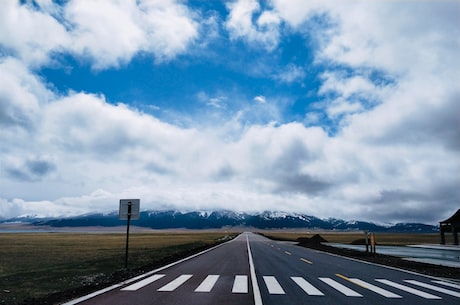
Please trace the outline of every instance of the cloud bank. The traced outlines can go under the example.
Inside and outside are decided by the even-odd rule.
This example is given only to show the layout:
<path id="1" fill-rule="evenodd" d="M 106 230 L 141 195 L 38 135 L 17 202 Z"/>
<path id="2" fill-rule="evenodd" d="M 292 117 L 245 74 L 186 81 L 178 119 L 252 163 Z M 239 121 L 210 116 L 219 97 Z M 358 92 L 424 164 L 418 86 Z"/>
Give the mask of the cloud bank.
<path id="1" fill-rule="evenodd" d="M 389 222 L 407 221 L 436 222 L 446 217 L 459 207 L 460 193 L 460 86 L 458 53 L 460 49 L 459 4 L 455 1 L 426 2 L 398 1 L 353 1 L 344 3 L 316 1 L 273 1 L 264 5 L 256 1 L 235 1 L 225 5 L 226 15 L 214 20 L 215 34 L 228 38 L 230 44 L 241 44 L 273 57 L 288 35 L 299 35 L 313 54 L 312 67 L 317 67 L 317 98 L 298 121 L 282 121 L 282 115 L 289 97 L 257 95 L 243 97 L 224 90 L 215 96 L 204 89 L 196 96 L 219 114 L 208 124 L 199 124 L 200 116 L 185 126 L 142 111 L 128 101 L 108 101 L 103 92 L 57 91 L 39 71 L 44 67 L 60 67 L 63 57 L 70 57 L 95 71 L 122 69 L 138 56 L 149 56 L 157 65 L 175 61 L 180 56 L 199 57 L 197 50 L 212 46 L 216 37 L 208 37 L 210 20 L 205 9 L 174 1 L 70 1 L 62 6 L 49 1 L 20 3 L 10 0 L 0 3 L 0 170 L 0 218 L 27 214 L 60 216 L 117 209 L 118 198 L 140 197 L 144 209 L 229 209 L 242 211 L 279 210 L 309 213 L 316 216 Z M 291 63 L 273 79 L 287 85 L 304 80 L 313 69 Z M 275 120 L 263 123 L 251 119 L 268 114 Z M 238 110 L 225 112 L 232 104 L 241 106 Z M 176 116 L 177 121 L 188 119 Z"/>

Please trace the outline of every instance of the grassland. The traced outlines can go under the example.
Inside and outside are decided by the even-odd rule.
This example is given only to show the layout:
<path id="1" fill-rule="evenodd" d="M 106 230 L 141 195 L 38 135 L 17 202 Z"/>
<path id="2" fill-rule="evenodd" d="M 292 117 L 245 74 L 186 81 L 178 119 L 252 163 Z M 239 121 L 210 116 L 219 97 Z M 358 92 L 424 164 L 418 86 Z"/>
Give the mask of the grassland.
<path id="1" fill-rule="evenodd" d="M 217 243 L 222 239 L 225 233 L 221 232 L 171 232 L 167 233 L 155 233 L 131 234 L 129 244 L 129 270 L 124 270 L 125 244 L 126 234 L 85 234 L 63 233 L 36 233 L 18 234 L 14 233 L 0 234 L 0 304 L 16 305 L 29 303 L 36 304 L 40 303 L 39 299 L 54 294 L 55 298 L 64 297 L 73 291 L 83 291 L 82 286 L 92 290 L 98 285 L 109 284 L 124 277 L 131 276 L 145 268 L 151 268 L 157 265 Z M 49 299 L 42 302 L 49 303 Z"/>

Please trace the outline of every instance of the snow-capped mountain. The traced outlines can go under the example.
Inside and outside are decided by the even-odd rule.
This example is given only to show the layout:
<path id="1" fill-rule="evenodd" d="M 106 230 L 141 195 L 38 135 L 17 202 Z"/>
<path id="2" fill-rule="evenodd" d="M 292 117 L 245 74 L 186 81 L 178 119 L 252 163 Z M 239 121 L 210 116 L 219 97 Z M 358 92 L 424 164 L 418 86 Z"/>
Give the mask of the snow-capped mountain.
<path id="1" fill-rule="evenodd" d="M 138 220 L 132 221 L 132 225 L 157 229 L 185 228 L 186 229 L 214 229 L 228 227 L 250 227 L 262 229 L 283 228 L 296 228 L 330 230 L 350 231 L 353 230 L 403 232 L 437 232 L 439 227 L 423 224 L 397 224 L 392 226 L 380 225 L 374 223 L 362 221 L 348 221 L 334 218 L 322 219 L 313 216 L 297 213 L 291 213 L 276 211 L 266 211 L 259 213 L 246 213 L 223 210 L 215 211 L 199 211 L 185 212 L 171 210 L 167 211 L 142 211 Z M 66 227 L 76 227 L 95 226 L 110 227 L 126 225 L 126 221 L 118 219 L 118 213 L 114 212 L 103 214 L 88 214 L 74 217 L 64 218 L 38 218 L 28 217 L 5 220 L 0 222 L 20 221 L 39 226 Z"/>

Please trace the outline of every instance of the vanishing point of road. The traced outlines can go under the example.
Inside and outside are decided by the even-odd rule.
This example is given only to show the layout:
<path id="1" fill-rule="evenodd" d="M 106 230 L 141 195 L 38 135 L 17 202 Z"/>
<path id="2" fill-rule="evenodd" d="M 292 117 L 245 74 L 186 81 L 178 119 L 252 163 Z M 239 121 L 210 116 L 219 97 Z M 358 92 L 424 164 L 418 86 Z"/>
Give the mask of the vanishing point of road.
<path id="1" fill-rule="evenodd" d="M 249 304 L 262 305 L 279 304 L 371 304 L 375 305 L 384 304 L 396 305 L 401 304 L 434 305 L 460 304 L 460 287 L 458 283 L 342 257 L 297 246 L 293 244 L 273 241 L 259 235 L 246 232 L 234 239 L 211 249 L 158 269 L 67 303 L 64 305 L 155 305 L 165 304 L 170 305 L 236 304 L 240 305 Z"/>

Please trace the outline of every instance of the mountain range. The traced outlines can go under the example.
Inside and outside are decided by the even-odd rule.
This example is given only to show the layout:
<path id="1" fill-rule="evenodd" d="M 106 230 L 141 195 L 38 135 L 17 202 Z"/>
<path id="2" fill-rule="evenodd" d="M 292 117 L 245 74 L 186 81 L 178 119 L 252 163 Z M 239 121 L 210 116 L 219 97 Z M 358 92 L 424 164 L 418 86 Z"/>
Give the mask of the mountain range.
<path id="1" fill-rule="evenodd" d="M 322 219 L 304 214 L 266 211 L 259 213 L 243 213 L 228 211 L 200 211 L 184 212 L 169 210 L 171 211 L 141 211 L 139 220 L 132 220 L 131 225 L 156 229 L 171 229 L 175 228 L 194 229 L 215 229 L 231 227 L 250 227 L 263 229 L 299 228 L 325 230 L 354 231 L 393 232 L 438 232 L 440 228 L 436 226 L 418 223 L 400 223 L 393 225 L 381 225 L 370 222 L 360 221 L 348 221 L 332 218 Z M 106 214 L 96 213 L 64 218 L 48 218 L 20 217 L 0 221 L 0 223 L 11 222 L 23 222 L 38 226 L 65 227 L 87 227 L 92 226 L 109 227 L 122 226 L 126 225 L 126 220 L 120 220 L 117 211 Z"/>

